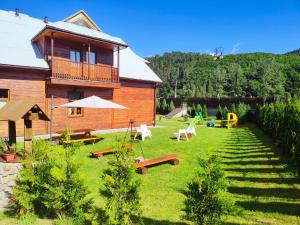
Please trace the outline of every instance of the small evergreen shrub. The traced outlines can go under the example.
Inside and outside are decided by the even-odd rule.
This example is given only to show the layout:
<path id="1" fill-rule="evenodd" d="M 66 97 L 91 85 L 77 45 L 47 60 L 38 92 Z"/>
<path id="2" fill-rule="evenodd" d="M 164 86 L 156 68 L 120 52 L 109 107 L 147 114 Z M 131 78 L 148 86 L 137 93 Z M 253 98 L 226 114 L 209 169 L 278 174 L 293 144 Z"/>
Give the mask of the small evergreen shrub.
<path id="1" fill-rule="evenodd" d="M 173 101 L 171 99 L 169 106 L 169 110 L 167 111 L 172 112 L 175 108 Z"/>
<path id="2" fill-rule="evenodd" d="M 159 98 L 156 98 L 156 113 L 161 113 L 160 110 L 161 107 L 160 100 Z"/>
<path id="3" fill-rule="evenodd" d="M 208 115 L 207 107 L 204 103 L 203 108 L 202 114 L 205 119 L 206 117 L 207 119 Z"/>
<path id="4" fill-rule="evenodd" d="M 236 106 L 234 102 L 231 106 L 231 112 L 237 114 Z"/>
<path id="5" fill-rule="evenodd" d="M 222 113 L 222 109 L 220 105 L 218 105 L 217 112 L 216 111 L 216 116 L 217 120 L 221 120 L 223 116 Z"/>
<path id="6" fill-rule="evenodd" d="M 189 184 L 188 182 L 187 190 L 182 191 L 186 198 L 184 202 L 185 206 L 183 210 L 185 214 L 183 218 L 191 221 L 195 224 L 200 225 L 210 225 L 219 223 L 222 216 L 226 215 L 233 212 L 234 206 L 234 202 L 231 196 L 227 191 L 227 186 L 228 184 L 221 166 L 219 159 L 215 156 L 211 156 L 208 160 L 199 159 L 200 170 L 193 179 Z"/>
<path id="7" fill-rule="evenodd" d="M 195 104 L 192 104 L 191 111 L 191 116 L 192 118 L 195 117 L 196 113 L 196 109 Z"/>
<path id="8" fill-rule="evenodd" d="M 187 112 L 190 117 L 191 117 L 192 111 L 192 109 L 189 105 L 187 108 Z"/>
<path id="9" fill-rule="evenodd" d="M 248 104 L 240 103 L 238 106 L 238 112 L 237 116 L 238 114 L 239 123 L 245 123 L 248 119 L 248 115 L 250 111 L 251 108 L 250 107 Z"/>
<path id="10" fill-rule="evenodd" d="M 228 106 L 224 106 L 223 110 L 222 111 L 222 119 L 225 120 L 227 119 L 227 115 L 229 112 L 228 108 L 226 107 Z"/>
<path id="11" fill-rule="evenodd" d="M 51 147 L 50 143 L 41 140 L 33 142 L 33 154 L 25 160 L 23 164 L 23 168 L 20 172 L 20 178 L 17 179 L 17 184 L 13 191 L 15 198 L 14 208 L 21 214 L 33 213 L 41 217 L 54 218 L 58 218 L 61 214 L 72 219 L 74 224 L 90 224 L 93 218 L 93 214 L 92 201 L 87 198 L 88 191 L 78 170 L 79 166 L 76 162 L 76 159 L 73 157 L 75 149 L 71 148 Z"/>
<path id="12" fill-rule="evenodd" d="M 113 159 L 109 163 L 109 168 L 105 170 L 102 176 L 102 180 L 104 181 L 104 189 L 100 190 L 106 199 L 106 206 L 105 211 L 106 217 L 106 224 L 115 225 L 123 225 L 142 224 L 141 215 L 141 209 L 139 191 L 140 184 L 140 180 L 136 178 L 135 168 L 133 167 L 132 162 L 133 160 L 128 151 L 119 150 L 121 151 L 115 151 Z"/>
<path id="13" fill-rule="evenodd" d="M 196 110 L 195 108 L 196 112 L 202 112 L 203 110 L 202 111 L 202 106 L 199 104 L 196 105 Z"/>
<path id="14" fill-rule="evenodd" d="M 166 100 L 167 99 L 163 99 L 161 106 L 161 114 L 164 114 L 162 115 L 167 114 L 168 108 L 168 106 Z"/>

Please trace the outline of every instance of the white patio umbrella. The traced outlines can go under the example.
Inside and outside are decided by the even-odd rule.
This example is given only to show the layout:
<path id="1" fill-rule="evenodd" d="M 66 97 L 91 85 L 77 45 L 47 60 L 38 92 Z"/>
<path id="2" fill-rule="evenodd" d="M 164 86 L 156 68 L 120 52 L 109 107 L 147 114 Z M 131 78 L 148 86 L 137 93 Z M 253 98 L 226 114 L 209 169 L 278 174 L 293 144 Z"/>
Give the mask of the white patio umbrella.
<path id="1" fill-rule="evenodd" d="M 126 109 L 128 108 L 121 105 L 112 102 L 101 98 L 97 96 L 91 96 L 89 97 L 71 102 L 58 106 L 56 107 L 61 108 L 71 108 L 75 107 L 88 108 L 92 108 L 111 109 Z"/>
<path id="2" fill-rule="evenodd" d="M 101 98 L 97 96 L 92 96 L 85 98 L 71 102 L 57 106 L 51 108 L 51 112 L 50 131 L 50 140 L 52 140 L 52 118 L 53 120 L 52 111 L 56 108 L 74 108 L 72 107 L 89 108 L 108 109 L 129 109 L 126 107 L 121 105 Z"/>

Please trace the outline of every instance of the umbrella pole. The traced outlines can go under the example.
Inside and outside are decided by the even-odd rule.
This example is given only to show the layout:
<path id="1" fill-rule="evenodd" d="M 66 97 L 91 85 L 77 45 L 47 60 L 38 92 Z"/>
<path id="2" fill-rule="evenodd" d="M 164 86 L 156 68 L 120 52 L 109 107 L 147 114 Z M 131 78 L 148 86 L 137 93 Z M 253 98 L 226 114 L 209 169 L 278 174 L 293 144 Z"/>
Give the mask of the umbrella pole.
<path id="1" fill-rule="evenodd" d="M 52 127 L 53 113 L 53 95 L 51 96 L 50 111 L 50 132 L 49 130 L 50 136 L 50 140 L 52 143 Z"/>

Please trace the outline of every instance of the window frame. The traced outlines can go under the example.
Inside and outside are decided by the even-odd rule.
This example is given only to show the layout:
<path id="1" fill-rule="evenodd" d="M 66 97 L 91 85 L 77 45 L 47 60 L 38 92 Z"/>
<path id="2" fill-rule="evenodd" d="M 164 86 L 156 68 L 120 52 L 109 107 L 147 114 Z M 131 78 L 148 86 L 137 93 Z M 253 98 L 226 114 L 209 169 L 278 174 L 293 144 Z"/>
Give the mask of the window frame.
<path id="1" fill-rule="evenodd" d="M 68 118 L 74 118 L 83 117 L 84 115 L 84 108 L 80 107 L 71 107 L 73 108 L 68 108 L 67 113 Z M 74 90 L 70 90 L 72 91 L 68 91 L 67 96 L 68 94 L 67 98 L 68 96 L 68 101 L 71 102 L 82 99 L 83 97 L 84 99 L 84 92 L 82 91 Z M 75 99 L 70 97 L 72 92 L 73 93 L 75 92 L 80 93 L 80 97 L 79 99 Z M 81 110 L 81 114 L 77 114 L 77 109 L 80 109 Z M 71 109 L 72 110 L 74 110 L 75 114 L 70 114 Z"/>
<path id="2" fill-rule="evenodd" d="M 0 88 L 0 92 L 2 90 L 7 91 L 7 98 L 2 98 L 1 97 L 0 95 L 0 102 L 9 102 L 10 100 L 10 89 L 4 88 Z M 6 99 L 6 101 L 1 101 L 4 99 L 5 100 Z"/>
<path id="3" fill-rule="evenodd" d="M 69 60 L 74 63 L 81 63 L 82 61 L 82 53 L 80 49 L 71 48 L 70 51 L 69 56 Z M 72 52 L 74 52 L 75 58 L 75 60 L 72 60 L 71 56 Z M 77 53 L 79 53 L 79 62 L 77 59 Z"/>
<path id="4" fill-rule="evenodd" d="M 94 53 L 94 63 L 91 63 L 90 61 L 90 65 L 94 65 L 97 64 L 97 52 L 95 51 L 90 51 L 90 53 Z M 88 51 L 84 51 L 86 52 L 85 57 L 85 63 L 88 64 Z"/>

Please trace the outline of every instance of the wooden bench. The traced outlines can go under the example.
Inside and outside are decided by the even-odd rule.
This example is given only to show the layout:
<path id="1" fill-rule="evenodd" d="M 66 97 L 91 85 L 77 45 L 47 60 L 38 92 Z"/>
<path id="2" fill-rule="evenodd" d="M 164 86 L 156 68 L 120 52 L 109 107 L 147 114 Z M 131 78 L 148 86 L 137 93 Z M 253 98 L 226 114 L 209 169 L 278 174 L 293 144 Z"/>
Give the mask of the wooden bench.
<path id="1" fill-rule="evenodd" d="M 147 174 L 148 170 L 147 167 L 149 166 L 153 166 L 159 164 L 165 163 L 169 163 L 173 165 L 177 165 L 179 164 L 179 160 L 175 154 L 171 154 L 173 155 L 168 155 L 166 156 L 153 159 L 151 159 L 136 163 L 133 165 L 137 168 L 137 172 L 143 174 Z"/>
<path id="2" fill-rule="evenodd" d="M 83 136 L 87 137 L 91 137 L 91 135 L 92 137 L 91 132 L 96 130 L 92 129 L 78 129 L 76 130 L 69 130 L 71 136 L 75 134 L 83 134 Z M 61 131 L 59 131 L 55 133 L 62 134 L 67 131 L 63 130 Z"/>
<path id="3" fill-rule="evenodd" d="M 89 138 L 84 138 L 69 140 L 64 141 L 63 140 L 64 144 L 69 144 L 82 142 L 87 143 L 94 143 L 92 144 L 96 143 L 96 142 L 101 140 L 101 138 L 97 137 L 87 137 Z"/>
<path id="4" fill-rule="evenodd" d="M 105 149 L 96 150 L 92 152 L 91 153 L 92 157 L 98 158 L 103 156 L 104 154 L 108 154 L 113 152 L 114 151 L 116 150 L 113 148 L 107 148 Z M 122 146 L 122 149 L 129 151 L 133 150 L 132 149 L 132 145 L 131 144 L 127 144 L 124 146 Z"/>

